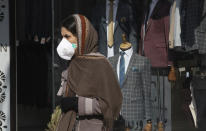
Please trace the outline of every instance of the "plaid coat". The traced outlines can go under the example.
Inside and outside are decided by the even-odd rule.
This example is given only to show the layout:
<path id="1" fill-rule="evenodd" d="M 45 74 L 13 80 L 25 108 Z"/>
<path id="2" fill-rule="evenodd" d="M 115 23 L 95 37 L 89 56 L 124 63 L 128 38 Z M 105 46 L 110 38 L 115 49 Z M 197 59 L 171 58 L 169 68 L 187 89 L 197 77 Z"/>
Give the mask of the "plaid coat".
<path id="1" fill-rule="evenodd" d="M 182 42 L 187 51 L 195 50 L 199 50 L 200 55 L 201 54 L 205 54 L 206 52 L 206 12 L 206 0 L 192 0 L 186 1 L 188 0 L 183 0 L 182 3 L 184 3 L 181 8 L 181 21 L 182 25 L 181 27 L 182 32 L 181 34 Z"/>
<path id="2" fill-rule="evenodd" d="M 151 93 L 151 89 L 150 85 L 151 81 L 150 67 L 151 66 L 149 61 L 147 58 L 134 53 L 133 54 L 131 58 L 126 74 L 122 89 L 121 89 L 123 96 L 123 102 L 121 112 L 121 114 L 125 120 L 131 122 L 129 121 L 135 122 L 146 119 L 151 119 L 151 99 L 150 101 Z M 110 57 L 109 60 L 113 68 L 117 75 L 117 66 L 119 55 L 120 54 L 118 54 L 113 57 Z"/>

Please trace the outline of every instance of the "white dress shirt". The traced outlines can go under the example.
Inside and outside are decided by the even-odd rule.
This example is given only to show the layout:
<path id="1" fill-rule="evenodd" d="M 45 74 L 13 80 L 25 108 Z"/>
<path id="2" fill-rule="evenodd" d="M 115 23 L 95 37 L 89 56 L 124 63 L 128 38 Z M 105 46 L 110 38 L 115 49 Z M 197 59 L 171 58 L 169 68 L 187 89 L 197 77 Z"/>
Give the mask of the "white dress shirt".
<path id="1" fill-rule="evenodd" d="M 125 60 L 125 75 L 127 71 L 127 69 L 129 65 L 130 60 L 133 53 L 133 49 L 131 46 L 131 48 L 123 52 L 125 52 L 124 58 Z M 121 56 L 120 54 L 117 65 L 117 75 L 119 80 L 119 70 L 120 66 L 119 68 L 120 64 L 120 60 Z M 119 49 L 119 53 L 120 52 L 123 50 Z"/>
<path id="2" fill-rule="evenodd" d="M 108 35 L 109 21 L 109 17 L 110 5 L 110 1 L 108 0 L 106 0 L 106 16 L 107 30 L 107 44 L 108 42 Z M 119 0 L 114 0 L 113 5 L 114 9 L 113 7 L 113 23 L 114 21 L 113 29 L 115 27 L 115 23 L 116 19 L 117 11 Z M 107 47 L 107 56 L 108 58 L 114 56 L 114 47 L 111 47 L 111 49 L 108 45 Z M 114 32 L 114 29 L 113 30 Z"/>

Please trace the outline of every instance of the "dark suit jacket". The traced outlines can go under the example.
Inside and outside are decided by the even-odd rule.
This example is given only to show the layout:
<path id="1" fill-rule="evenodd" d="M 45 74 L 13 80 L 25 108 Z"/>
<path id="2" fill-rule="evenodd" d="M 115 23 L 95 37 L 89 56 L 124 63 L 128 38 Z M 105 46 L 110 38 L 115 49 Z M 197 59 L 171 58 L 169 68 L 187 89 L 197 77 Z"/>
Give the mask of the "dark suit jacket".
<path id="1" fill-rule="evenodd" d="M 122 89 L 123 99 L 121 114 L 125 120 L 129 122 L 133 122 L 146 119 L 151 119 L 151 72 L 150 70 L 151 66 L 149 60 L 145 57 L 139 55 L 135 53 L 134 52 L 130 60 L 128 68 L 126 74 Z M 110 57 L 109 60 L 116 74 L 117 74 L 117 66 L 119 55 L 120 54 L 118 54 L 113 57 Z"/>
<path id="2" fill-rule="evenodd" d="M 192 87 L 195 89 L 204 90 L 206 90 L 206 81 L 205 77 L 201 78 L 201 76 L 194 76 L 191 83 L 192 83 Z"/>
<path id="3" fill-rule="evenodd" d="M 188 0 L 183 0 L 182 3 L 183 3 L 181 9 L 182 7 L 181 20 L 181 25 L 182 23 L 181 30 L 182 30 L 181 35 L 183 46 L 185 47 L 186 51 L 197 50 L 199 50 L 200 55 L 201 54 L 205 54 L 206 52 L 206 0 L 192 0 L 186 1 Z"/>
<path id="4" fill-rule="evenodd" d="M 141 30 L 141 41 L 139 53 L 143 55 L 144 55 L 150 59 L 152 67 L 167 67 L 169 63 L 168 56 L 168 49 L 169 29 L 169 19 L 170 3 L 166 1 L 162 1 L 160 0 L 156 5 L 150 18 L 149 18 L 146 30 L 144 28 L 144 22 L 143 22 Z M 145 30 L 145 35 L 144 33 Z"/>
<path id="5" fill-rule="evenodd" d="M 125 2 L 121 0 L 119 0 L 119 2 L 117 12 L 115 25 L 114 32 L 114 54 L 118 54 L 120 45 L 123 41 L 122 40 L 122 34 L 126 34 L 127 38 L 127 40 L 131 43 L 133 47 L 135 52 L 137 52 L 137 38 L 136 27 L 137 27 L 135 23 L 134 13 L 133 9 L 130 4 Z M 106 0 L 103 2 L 96 6 L 93 12 L 93 16 L 91 21 L 94 26 L 98 32 L 99 40 L 98 42 L 99 46 L 99 52 L 106 56 L 107 56 L 107 32 L 106 13 Z"/>
<path id="6" fill-rule="evenodd" d="M 193 89 L 202 90 L 202 89 L 206 90 L 206 75 L 205 77 L 206 71 L 206 66 L 199 68 L 199 70 L 194 72 L 193 71 L 191 84 L 193 88 Z"/>

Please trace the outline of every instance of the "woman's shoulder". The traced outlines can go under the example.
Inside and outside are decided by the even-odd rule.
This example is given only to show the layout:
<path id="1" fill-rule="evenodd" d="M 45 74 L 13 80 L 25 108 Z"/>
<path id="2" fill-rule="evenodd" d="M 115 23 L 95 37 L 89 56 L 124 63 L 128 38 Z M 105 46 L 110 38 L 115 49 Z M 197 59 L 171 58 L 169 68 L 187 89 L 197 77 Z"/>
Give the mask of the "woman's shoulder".
<path id="1" fill-rule="evenodd" d="M 88 53 L 90 54 L 81 55 L 83 56 L 78 56 L 78 58 L 89 59 L 93 59 L 91 60 L 95 59 L 100 60 L 106 59 L 106 57 L 100 53 Z"/>
<path id="2" fill-rule="evenodd" d="M 106 57 L 104 55 L 98 52 L 94 52 L 84 55 L 87 56 L 91 56 L 102 57 Z"/>

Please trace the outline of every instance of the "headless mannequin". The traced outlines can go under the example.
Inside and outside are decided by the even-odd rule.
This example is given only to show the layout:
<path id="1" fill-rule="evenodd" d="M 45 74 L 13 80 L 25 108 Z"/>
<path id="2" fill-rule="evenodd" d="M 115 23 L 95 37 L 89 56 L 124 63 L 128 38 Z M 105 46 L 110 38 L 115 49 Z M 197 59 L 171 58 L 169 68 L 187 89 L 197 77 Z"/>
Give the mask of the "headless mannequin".
<path id="1" fill-rule="evenodd" d="M 123 43 L 121 43 L 120 48 L 122 51 L 125 51 L 131 48 L 132 46 L 133 45 L 126 40 L 126 35 L 124 34 L 122 35 Z"/>
<path id="2" fill-rule="evenodd" d="M 126 51 L 130 49 L 131 47 L 132 49 L 132 44 L 127 41 L 126 39 L 126 35 L 124 34 L 122 35 L 123 43 L 121 43 L 120 48 L 122 51 Z M 152 124 L 151 120 L 147 120 L 147 123 L 144 128 L 144 131 L 152 131 Z M 125 131 L 130 131 L 130 129 L 128 128 L 126 128 Z"/>

